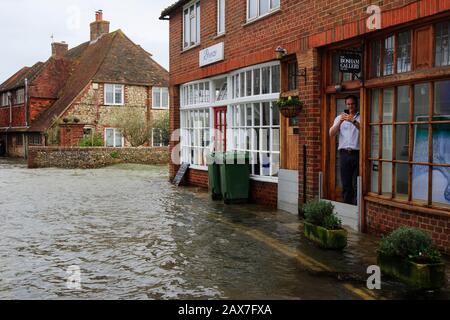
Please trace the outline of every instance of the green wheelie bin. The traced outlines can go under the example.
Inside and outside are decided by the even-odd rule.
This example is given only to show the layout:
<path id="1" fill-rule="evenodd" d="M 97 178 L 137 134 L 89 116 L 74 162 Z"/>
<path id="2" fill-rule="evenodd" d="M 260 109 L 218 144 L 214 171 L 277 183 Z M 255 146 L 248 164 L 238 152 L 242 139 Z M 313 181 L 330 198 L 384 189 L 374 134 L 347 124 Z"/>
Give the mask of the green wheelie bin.
<path id="1" fill-rule="evenodd" d="M 233 151 L 234 152 L 226 152 L 222 164 L 220 164 L 220 175 L 222 196 L 225 204 L 248 202 L 250 185 L 250 153 Z"/>
<path id="2" fill-rule="evenodd" d="M 210 195 L 213 200 L 221 200 L 222 198 L 221 186 L 220 175 L 220 163 L 223 162 L 217 159 L 223 159 L 223 153 L 215 152 L 208 155 L 207 154 L 208 176 L 208 183 Z"/>

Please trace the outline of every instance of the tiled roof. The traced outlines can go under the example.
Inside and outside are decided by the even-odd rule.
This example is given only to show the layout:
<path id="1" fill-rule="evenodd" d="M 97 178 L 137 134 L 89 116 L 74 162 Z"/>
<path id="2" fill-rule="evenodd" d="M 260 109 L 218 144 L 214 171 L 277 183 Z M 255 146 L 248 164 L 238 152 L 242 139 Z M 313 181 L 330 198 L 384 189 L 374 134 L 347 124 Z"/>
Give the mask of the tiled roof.
<path id="1" fill-rule="evenodd" d="M 181 6 L 182 6 L 192 0 L 179 0 L 177 1 L 162 11 L 160 15 L 160 20 L 166 20 L 174 10 Z"/>
<path id="2" fill-rule="evenodd" d="M 30 83 L 34 78 L 42 69 L 45 63 L 39 62 L 31 67 L 25 67 L 20 70 L 0 85 L 0 92 L 8 91 L 25 86 L 25 79 L 27 79 Z"/>

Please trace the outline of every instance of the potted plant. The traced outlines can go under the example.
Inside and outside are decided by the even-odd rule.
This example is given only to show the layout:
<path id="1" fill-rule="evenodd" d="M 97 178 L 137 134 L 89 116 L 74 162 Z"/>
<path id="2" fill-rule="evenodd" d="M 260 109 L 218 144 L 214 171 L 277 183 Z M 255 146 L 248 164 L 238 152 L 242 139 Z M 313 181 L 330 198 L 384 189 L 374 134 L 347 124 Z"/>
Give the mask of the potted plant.
<path id="1" fill-rule="evenodd" d="M 282 97 L 274 103 L 278 106 L 278 107 L 281 113 L 284 117 L 291 118 L 296 117 L 300 112 L 303 106 L 303 103 L 298 97 L 294 96 L 295 97 L 290 96 L 288 97 Z"/>
<path id="2" fill-rule="evenodd" d="M 382 240 L 378 252 L 378 263 L 383 273 L 396 278 L 405 283 L 420 289 L 437 289 L 443 286 L 446 280 L 445 271 L 445 265 L 442 260 L 441 256 L 431 237 L 425 232 L 419 229 L 406 227 L 401 227 L 393 232 Z"/>
<path id="3" fill-rule="evenodd" d="M 347 246 L 347 231 L 343 229 L 341 220 L 339 219 L 334 211 L 334 205 L 327 201 L 314 200 L 309 202 L 304 205 L 303 209 L 305 217 L 304 226 L 304 233 L 306 237 L 316 243 L 321 247 L 327 249 L 332 249 L 341 250 Z"/>

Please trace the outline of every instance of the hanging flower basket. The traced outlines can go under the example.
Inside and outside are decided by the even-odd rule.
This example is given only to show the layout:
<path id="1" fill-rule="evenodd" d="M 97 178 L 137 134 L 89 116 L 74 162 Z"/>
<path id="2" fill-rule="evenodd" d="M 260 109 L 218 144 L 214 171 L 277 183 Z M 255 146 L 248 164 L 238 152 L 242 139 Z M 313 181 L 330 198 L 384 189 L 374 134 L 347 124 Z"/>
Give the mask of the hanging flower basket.
<path id="1" fill-rule="evenodd" d="M 298 115 L 301 111 L 303 106 L 303 102 L 298 99 L 300 98 L 296 97 L 292 97 L 290 96 L 286 98 L 284 97 L 283 97 L 276 101 L 275 103 L 278 107 L 282 115 L 287 118 L 292 118 L 298 116 Z"/>

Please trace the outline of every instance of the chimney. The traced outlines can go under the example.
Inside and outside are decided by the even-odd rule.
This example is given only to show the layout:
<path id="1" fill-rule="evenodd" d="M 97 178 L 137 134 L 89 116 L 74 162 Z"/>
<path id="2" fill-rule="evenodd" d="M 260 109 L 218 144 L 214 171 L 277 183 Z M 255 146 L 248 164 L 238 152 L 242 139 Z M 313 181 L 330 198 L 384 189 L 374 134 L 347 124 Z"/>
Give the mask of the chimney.
<path id="1" fill-rule="evenodd" d="M 63 41 L 59 43 L 58 42 L 54 42 L 51 44 L 52 50 L 52 57 L 56 59 L 59 59 L 63 57 L 68 51 L 68 44 Z"/>
<path id="2" fill-rule="evenodd" d="M 102 35 L 110 33 L 109 32 L 110 21 L 104 21 L 103 18 L 103 12 L 102 10 L 98 10 L 97 12 L 96 10 L 95 17 L 96 17 L 95 22 L 90 23 L 90 41 L 92 42 L 96 40 L 102 36 Z"/>

